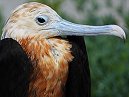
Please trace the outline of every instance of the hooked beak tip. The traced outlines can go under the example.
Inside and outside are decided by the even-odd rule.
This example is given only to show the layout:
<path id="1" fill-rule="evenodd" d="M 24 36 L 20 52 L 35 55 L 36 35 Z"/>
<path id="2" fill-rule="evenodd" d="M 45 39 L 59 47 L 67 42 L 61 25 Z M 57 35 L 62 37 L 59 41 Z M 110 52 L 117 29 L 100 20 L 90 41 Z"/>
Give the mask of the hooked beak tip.
<path id="1" fill-rule="evenodd" d="M 112 25 L 113 31 L 113 32 L 117 32 L 113 34 L 117 34 L 115 35 L 117 36 L 125 40 L 126 40 L 126 33 L 124 31 L 120 26 L 116 25 Z"/>

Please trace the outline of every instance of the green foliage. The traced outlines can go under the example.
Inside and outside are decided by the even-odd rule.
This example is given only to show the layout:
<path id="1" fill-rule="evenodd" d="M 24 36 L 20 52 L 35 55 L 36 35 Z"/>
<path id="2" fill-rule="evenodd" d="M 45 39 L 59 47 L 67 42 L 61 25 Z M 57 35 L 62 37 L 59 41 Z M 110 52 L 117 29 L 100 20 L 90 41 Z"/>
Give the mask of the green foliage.
<path id="1" fill-rule="evenodd" d="M 76 0 L 76 3 L 75 1 L 77 9 L 79 10 L 83 10 L 84 8 L 85 2 L 88 0 Z M 74 1 L 75 0 L 73 0 L 73 1 Z M 81 5 L 81 6 L 80 7 L 80 5 Z"/>
<path id="2" fill-rule="evenodd" d="M 126 44 L 125 44 L 118 39 L 114 37 L 105 37 L 99 36 L 101 37 L 86 38 L 86 42 L 88 50 L 90 66 L 91 67 L 92 87 L 92 97 L 123 97 L 123 95 L 126 97 L 128 97 L 129 95 L 128 91 L 129 72 L 128 74 L 129 68 L 129 62 L 128 58 L 129 58 L 128 50 L 129 46 Z"/>
<path id="3" fill-rule="evenodd" d="M 128 29 L 129 31 L 129 13 L 128 11 L 125 15 L 124 13 L 124 19 L 126 26 Z"/>
<path id="4" fill-rule="evenodd" d="M 112 1 L 110 0 L 106 0 L 106 3 L 108 7 L 112 7 Z"/>
<path id="5" fill-rule="evenodd" d="M 0 11 L 0 37 L 2 33 L 2 27 L 3 27 L 3 17 Z M 1 11 L 1 10 L 0 10 Z"/>
<path id="6" fill-rule="evenodd" d="M 127 43 L 125 43 L 119 39 L 115 37 L 102 36 L 96 37 L 87 37 L 85 38 L 87 46 L 89 58 L 90 66 L 91 70 L 92 86 L 92 97 L 129 97 L 129 91 L 128 93 L 129 88 L 128 84 L 129 80 L 129 53 L 128 48 L 129 50 L 129 44 Z M 96 25 L 111 24 L 118 24 L 118 22 L 116 18 L 111 15 L 106 16 L 102 17 L 98 16 L 95 15 L 95 9 L 93 12 L 93 9 L 91 13 L 88 13 L 88 16 L 86 20 L 84 21 L 88 24 Z M 127 27 L 125 31 L 128 32 L 129 30 L 129 12 L 124 12 L 121 6 L 123 5 L 120 5 L 119 11 L 116 9 L 120 15 L 125 17 L 121 18 L 123 19 L 126 26 Z M 126 40 L 128 43 L 129 39 Z"/>

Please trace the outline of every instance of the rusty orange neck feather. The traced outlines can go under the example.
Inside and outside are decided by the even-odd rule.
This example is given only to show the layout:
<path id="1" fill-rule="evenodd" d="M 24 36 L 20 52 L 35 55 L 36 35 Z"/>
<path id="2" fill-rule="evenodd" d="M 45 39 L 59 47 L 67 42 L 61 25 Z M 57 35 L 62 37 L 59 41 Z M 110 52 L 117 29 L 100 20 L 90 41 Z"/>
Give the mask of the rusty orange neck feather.
<path id="1" fill-rule="evenodd" d="M 72 62 L 73 57 L 70 52 L 71 46 L 68 42 L 62 39 L 55 38 L 45 39 L 41 37 L 33 37 L 29 38 L 30 37 L 23 39 L 19 40 L 19 42 L 27 54 L 28 56 L 31 60 L 34 67 L 34 70 L 32 75 L 34 79 L 31 81 L 29 89 L 30 93 L 30 97 L 34 97 L 35 94 L 36 96 L 37 97 L 62 97 L 63 95 L 63 91 L 62 86 L 63 88 L 67 79 L 68 69 L 68 64 L 71 60 Z"/>

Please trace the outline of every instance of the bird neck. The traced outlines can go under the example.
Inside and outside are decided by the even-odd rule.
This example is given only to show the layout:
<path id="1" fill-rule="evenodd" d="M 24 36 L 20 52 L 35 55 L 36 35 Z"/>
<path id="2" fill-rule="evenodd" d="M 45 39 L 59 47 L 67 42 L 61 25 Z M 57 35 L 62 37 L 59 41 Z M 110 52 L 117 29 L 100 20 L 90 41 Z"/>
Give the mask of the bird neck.
<path id="1" fill-rule="evenodd" d="M 67 79 L 68 69 L 68 64 L 71 60 L 72 62 L 73 57 L 70 50 L 71 49 L 71 45 L 68 42 L 68 41 L 58 38 L 55 38 L 45 39 L 39 36 L 35 37 L 27 37 L 29 38 L 19 40 L 19 42 L 27 54 L 28 56 L 31 60 L 34 67 L 33 73 L 32 77 L 35 78 L 31 81 L 30 86 L 30 90 L 28 91 L 32 92 L 29 94 L 33 94 L 34 91 L 36 95 L 36 97 L 62 97 L 63 93 L 63 91 L 62 87 L 64 87 Z M 29 97 L 33 97 L 32 95 Z M 54 95 L 56 96 L 51 96 Z"/>

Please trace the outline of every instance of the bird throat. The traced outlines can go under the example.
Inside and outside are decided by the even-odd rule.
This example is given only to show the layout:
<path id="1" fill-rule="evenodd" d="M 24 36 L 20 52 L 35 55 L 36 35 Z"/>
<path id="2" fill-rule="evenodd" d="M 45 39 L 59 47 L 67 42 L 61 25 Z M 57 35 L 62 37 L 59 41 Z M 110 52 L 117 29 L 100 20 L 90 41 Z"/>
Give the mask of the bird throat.
<path id="1" fill-rule="evenodd" d="M 19 40 L 19 42 L 31 60 L 34 68 L 31 77 L 31 81 L 29 87 L 29 97 L 63 97 L 64 93 L 64 87 L 67 79 L 68 71 L 68 64 L 71 60 L 72 62 L 73 57 L 70 50 L 71 49 L 71 45 L 67 41 L 60 38 L 55 38 L 45 39 L 40 36 L 36 36 L 32 37 L 28 37 L 24 39 Z"/>

